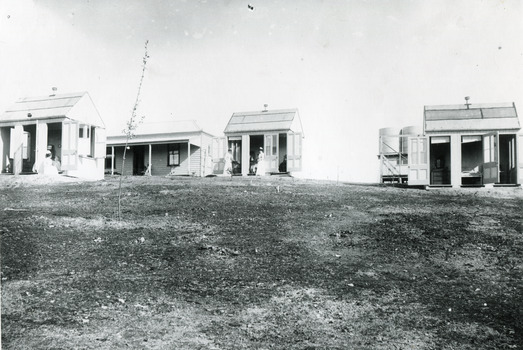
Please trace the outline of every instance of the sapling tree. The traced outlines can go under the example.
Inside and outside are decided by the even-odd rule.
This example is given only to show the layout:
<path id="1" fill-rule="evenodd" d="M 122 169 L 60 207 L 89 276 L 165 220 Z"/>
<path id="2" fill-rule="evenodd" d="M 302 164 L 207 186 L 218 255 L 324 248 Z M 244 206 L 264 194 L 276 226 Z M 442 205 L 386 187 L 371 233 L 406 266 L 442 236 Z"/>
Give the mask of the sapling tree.
<path id="1" fill-rule="evenodd" d="M 147 62 L 149 57 L 147 48 L 148 44 L 148 39 L 145 43 L 145 52 L 143 57 L 142 66 L 142 70 L 135 102 L 132 110 L 131 117 L 126 121 L 126 126 L 122 132 L 126 135 L 126 139 L 123 153 L 121 174 L 120 176 L 118 190 L 118 202 L 117 217 L 119 222 L 121 218 L 121 198 L 122 180 L 124 175 L 126 154 L 128 146 L 129 140 L 133 138 L 135 131 L 139 125 L 143 122 L 144 116 L 138 116 L 137 112 L 140 101 L 141 90 L 145 73 Z"/>

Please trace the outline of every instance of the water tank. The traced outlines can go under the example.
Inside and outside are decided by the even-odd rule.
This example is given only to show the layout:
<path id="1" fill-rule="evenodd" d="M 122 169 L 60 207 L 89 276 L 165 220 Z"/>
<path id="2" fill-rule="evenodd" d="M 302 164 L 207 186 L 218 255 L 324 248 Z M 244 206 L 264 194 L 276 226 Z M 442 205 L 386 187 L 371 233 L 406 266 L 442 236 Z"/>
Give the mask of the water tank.
<path id="1" fill-rule="evenodd" d="M 404 136 L 412 136 L 421 135 L 423 132 L 421 127 L 419 126 L 408 126 L 401 129 L 401 135 Z M 408 137 L 401 137 L 401 152 L 406 154 L 407 152 L 408 154 Z"/>
<path id="2" fill-rule="evenodd" d="M 396 153 L 400 152 L 400 129 L 396 128 L 388 127 L 390 128 L 381 128 L 379 131 L 381 141 L 379 145 L 379 150 L 380 154 L 387 154 Z"/>

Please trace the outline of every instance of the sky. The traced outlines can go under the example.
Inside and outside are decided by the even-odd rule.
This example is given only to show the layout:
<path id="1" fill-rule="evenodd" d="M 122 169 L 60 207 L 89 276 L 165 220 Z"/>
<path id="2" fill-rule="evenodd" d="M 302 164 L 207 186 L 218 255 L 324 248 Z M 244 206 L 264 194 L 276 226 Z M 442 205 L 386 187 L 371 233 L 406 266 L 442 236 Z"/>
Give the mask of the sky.
<path id="1" fill-rule="evenodd" d="M 148 58 L 138 112 L 146 122 L 194 119 L 205 131 L 220 137 L 232 113 L 261 110 L 266 103 L 269 110 L 295 108 L 299 110 L 304 132 L 303 167 L 301 177 L 356 182 L 375 182 L 379 180 L 378 144 L 380 128 L 391 127 L 422 126 L 424 105 L 461 104 L 468 95 L 471 103 L 515 102 L 517 108 L 523 108 L 523 0 L 353 0 L 343 1 L 299 0 L 124 0 L 1 0 L 0 5 L 0 111 L 22 97 L 48 95 L 55 86 L 59 93 L 88 91 L 106 125 L 109 134 L 119 134 L 130 116 L 137 95 L 145 43 L 148 39 Z"/>

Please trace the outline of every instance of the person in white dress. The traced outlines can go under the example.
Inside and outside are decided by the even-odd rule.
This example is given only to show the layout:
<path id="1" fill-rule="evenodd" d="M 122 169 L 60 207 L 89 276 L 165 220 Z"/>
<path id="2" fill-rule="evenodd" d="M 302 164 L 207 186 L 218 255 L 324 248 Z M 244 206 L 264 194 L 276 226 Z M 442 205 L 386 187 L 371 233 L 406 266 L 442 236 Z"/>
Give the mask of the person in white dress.
<path id="1" fill-rule="evenodd" d="M 230 148 L 226 154 L 225 154 L 224 158 L 225 162 L 223 175 L 232 175 L 233 173 L 233 165 L 232 163 L 234 159 L 233 158 L 232 151 Z"/>
<path id="2" fill-rule="evenodd" d="M 257 164 L 256 175 L 260 175 L 261 176 L 265 175 L 265 156 L 263 151 L 263 147 L 260 147 L 257 159 Z"/>
<path id="3" fill-rule="evenodd" d="M 47 151 L 45 155 L 45 159 L 43 160 L 39 169 L 38 173 L 44 175 L 49 175 L 53 176 L 54 175 L 58 175 L 58 170 L 53 163 L 51 151 Z"/>

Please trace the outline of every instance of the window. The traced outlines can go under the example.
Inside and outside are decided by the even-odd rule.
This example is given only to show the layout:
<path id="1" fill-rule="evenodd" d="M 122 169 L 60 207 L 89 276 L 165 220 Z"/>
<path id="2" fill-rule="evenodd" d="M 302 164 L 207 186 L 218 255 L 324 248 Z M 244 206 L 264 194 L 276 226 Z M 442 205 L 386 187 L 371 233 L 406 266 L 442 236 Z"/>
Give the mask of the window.
<path id="1" fill-rule="evenodd" d="M 277 155 L 278 149 L 278 145 L 277 143 L 278 139 L 278 135 L 266 135 L 265 138 L 265 152 L 266 156 L 272 156 Z"/>
<path id="2" fill-rule="evenodd" d="M 168 158 L 167 165 L 170 166 L 175 166 L 180 165 L 180 144 L 169 144 L 168 147 Z"/>
<path id="3" fill-rule="evenodd" d="M 495 153 L 496 149 L 496 145 L 495 143 L 496 139 L 494 135 L 488 135 L 483 137 L 484 155 L 484 161 L 485 163 L 494 162 L 496 161 Z"/>
<path id="4" fill-rule="evenodd" d="M 90 138 L 90 130 L 92 128 L 88 125 L 80 125 L 79 128 L 79 138 Z"/>
<path id="5" fill-rule="evenodd" d="M 28 160 L 30 160 L 30 155 L 29 151 L 31 146 L 30 143 L 30 136 L 29 132 L 24 131 L 23 133 L 22 140 L 22 158 Z"/>
<path id="6" fill-rule="evenodd" d="M 94 139 L 91 138 L 91 126 L 84 124 L 80 124 L 78 130 L 78 154 L 85 156 L 93 156 L 93 145 Z"/>
<path id="7" fill-rule="evenodd" d="M 87 134 L 89 139 L 90 136 L 90 151 L 89 156 L 95 156 L 96 143 L 98 138 L 99 138 L 95 130 L 95 126 L 91 126 L 87 128 Z"/>

